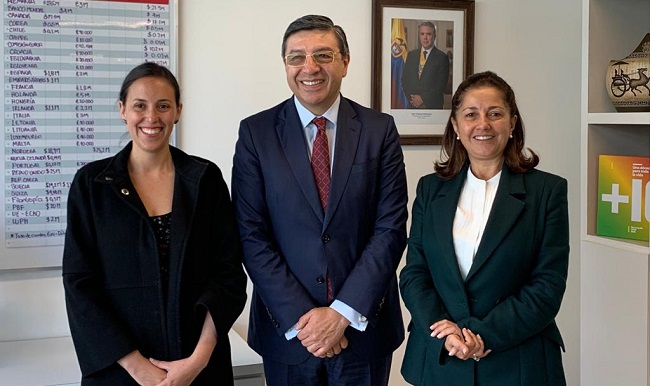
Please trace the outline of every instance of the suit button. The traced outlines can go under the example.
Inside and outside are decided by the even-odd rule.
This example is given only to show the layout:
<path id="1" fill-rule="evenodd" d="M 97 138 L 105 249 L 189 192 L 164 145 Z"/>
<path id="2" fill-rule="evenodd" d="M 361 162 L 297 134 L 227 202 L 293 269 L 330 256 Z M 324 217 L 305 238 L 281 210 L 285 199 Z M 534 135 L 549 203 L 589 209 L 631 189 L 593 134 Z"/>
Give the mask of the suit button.
<path id="1" fill-rule="evenodd" d="M 329 242 L 331 239 L 332 238 L 328 235 L 324 235 L 323 237 L 322 235 L 322 241 L 325 243 Z"/>
<path id="2" fill-rule="evenodd" d="M 321 284 L 325 283 L 325 280 L 323 276 L 318 276 L 316 279 L 317 283 Z"/>

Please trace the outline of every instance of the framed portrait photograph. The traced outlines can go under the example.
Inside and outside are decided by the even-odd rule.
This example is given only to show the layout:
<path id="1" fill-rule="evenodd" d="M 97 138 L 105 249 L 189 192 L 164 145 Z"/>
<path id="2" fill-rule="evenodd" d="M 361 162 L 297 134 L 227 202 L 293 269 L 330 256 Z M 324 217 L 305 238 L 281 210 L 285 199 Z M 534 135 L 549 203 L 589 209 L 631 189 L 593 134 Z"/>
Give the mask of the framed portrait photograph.
<path id="1" fill-rule="evenodd" d="M 372 62 L 372 105 L 375 109 L 391 114 L 395 119 L 402 145 L 439 145 L 450 113 L 452 93 L 464 79 L 473 72 L 474 0 L 451 0 L 437 1 L 415 0 L 373 0 Z"/>

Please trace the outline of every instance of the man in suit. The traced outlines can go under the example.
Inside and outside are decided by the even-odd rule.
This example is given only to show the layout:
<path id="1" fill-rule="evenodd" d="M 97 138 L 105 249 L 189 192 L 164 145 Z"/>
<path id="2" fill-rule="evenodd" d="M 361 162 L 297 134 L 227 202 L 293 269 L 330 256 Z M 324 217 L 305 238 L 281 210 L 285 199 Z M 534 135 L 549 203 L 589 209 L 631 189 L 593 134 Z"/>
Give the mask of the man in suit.
<path id="1" fill-rule="evenodd" d="M 433 45 L 436 39 L 436 27 L 432 22 L 426 21 L 418 24 L 418 34 L 421 47 L 408 53 L 401 79 L 404 93 L 409 101 L 408 109 L 442 109 L 444 102 L 443 95 L 447 85 L 449 73 L 449 57 Z"/>
<path id="2" fill-rule="evenodd" d="M 308 15 L 291 22 L 285 33 L 282 48 L 288 84 L 294 95 L 277 106 L 244 119 L 240 125 L 233 166 L 232 193 L 238 218 L 246 268 L 254 285 L 248 335 L 249 345 L 262 356 L 268 386 L 291 385 L 349 384 L 387 385 L 392 353 L 403 342 L 404 334 L 396 278 L 396 270 L 406 244 L 407 190 L 403 157 L 395 124 L 391 116 L 371 110 L 341 96 L 340 87 L 351 59 L 344 31 L 327 17 Z"/>

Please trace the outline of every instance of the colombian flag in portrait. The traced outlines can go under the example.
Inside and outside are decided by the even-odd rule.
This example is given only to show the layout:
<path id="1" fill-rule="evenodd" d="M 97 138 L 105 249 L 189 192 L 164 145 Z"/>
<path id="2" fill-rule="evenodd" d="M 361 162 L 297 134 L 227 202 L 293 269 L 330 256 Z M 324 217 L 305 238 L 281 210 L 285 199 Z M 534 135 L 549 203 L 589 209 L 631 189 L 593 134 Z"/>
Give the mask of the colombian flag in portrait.
<path id="1" fill-rule="evenodd" d="M 392 19 L 391 32 L 391 109 L 405 109 L 408 105 L 408 100 L 402 89 L 401 80 L 404 64 L 408 53 L 406 37 L 403 21 L 402 19 Z"/>

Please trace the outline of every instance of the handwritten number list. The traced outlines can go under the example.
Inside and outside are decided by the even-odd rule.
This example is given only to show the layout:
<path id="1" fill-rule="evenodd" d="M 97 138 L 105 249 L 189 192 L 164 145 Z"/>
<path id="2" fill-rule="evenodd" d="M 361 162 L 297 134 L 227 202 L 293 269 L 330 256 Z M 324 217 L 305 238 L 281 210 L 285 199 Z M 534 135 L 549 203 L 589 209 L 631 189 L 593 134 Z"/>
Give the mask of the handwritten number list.
<path id="1" fill-rule="evenodd" d="M 171 36 L 172 30 L 168 0 L 95 1 L 35 0 L 5 0 L 3 5 L 4 93 L 4 190 L 0 192 L 5 204 L 4 239 L 6 248 L 53 245 L 62 245 L 65 233 L 67 192 L 78 168 L 93 160 L 108 157 L 121 149 L 128 140 L 126 128 L 120 118 L 117 102 L 120 85 L 127 72 L 136 65 L 148 60 L 170 67 L 172 63 Z"/>

